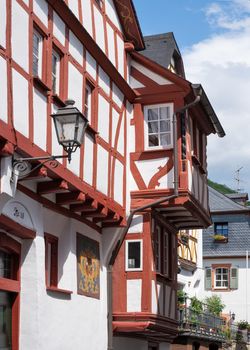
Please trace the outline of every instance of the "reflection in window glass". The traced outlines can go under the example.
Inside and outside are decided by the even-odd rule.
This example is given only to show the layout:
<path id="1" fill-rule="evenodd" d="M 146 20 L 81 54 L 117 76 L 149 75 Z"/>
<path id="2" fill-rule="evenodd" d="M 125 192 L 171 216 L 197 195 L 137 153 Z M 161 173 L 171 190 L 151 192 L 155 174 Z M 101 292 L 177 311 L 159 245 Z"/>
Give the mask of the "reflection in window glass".
<path id="1" fill-rule="evenodd" d="M 141 267 L 141 241 L 129 241 L 131 242 L 127 242 L 127 268 L 130 269 L 140 269 Z"/>

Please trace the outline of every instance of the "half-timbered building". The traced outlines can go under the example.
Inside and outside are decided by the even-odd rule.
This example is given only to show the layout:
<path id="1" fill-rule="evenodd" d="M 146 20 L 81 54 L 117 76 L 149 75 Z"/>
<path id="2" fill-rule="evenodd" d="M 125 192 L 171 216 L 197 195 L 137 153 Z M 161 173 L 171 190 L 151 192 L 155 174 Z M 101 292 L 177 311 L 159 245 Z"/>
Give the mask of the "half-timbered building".
<path id="1" fill-rule="evenodd" d="M 207 226 L 210 222 L 207 204 L 206 165 L 206 138 L 211 132 L 223 136 L 224 132 L 202 87 L 185 81 L 182 62 L 177 46 L 173 47 L 167 67 L 138 53 L 145 45 L 133 5 L 132 0 L 1 0 L 0 5 L 0 155 L 1 160 L 0 205 L 0 310 L 1 316 L 0 348 L 13 350 L 76 349 L 88 348 L 94 350 L 132 347 L 144 349 L 166 348 L 176 333 L 176 278 L 177 250 L 176 231 L 181 228 Z M 66 156 L 65 151 L 58 144 L 51 116 L 65 106 L 65 101 L 70 98 L 75 101 L 75 106 L 89 121 L 82 145 L 72 155 L 71 163 L 66 158 L 46 160 L 49 155 Z M 26 163 L 19 159 L 33 158 Z"/>
<path id="2" fill-rule="evenodd" d="M 135 91 L 134 110 L 130 122 L 130 183 L 132 223 L 125 237 L 124 243 L 114 265 L 113 282 L 113 325 L 117 349 L 126 349 L 129 345 L 130 349 L 168 349 L 172 340 L 176 337 L 178 325 L 176 303 L 177 277 L 177 232 L 181 229 L 204 227 L 210 225 L 207 190 L 206 142 L 208 134 L 217 132 L 220 136 L 224 136 L 224 132 L 204 91 L 200 85 L 193 85 L 184 78 L 183 64 L 173 34 L 145 37 L 146 50 L 141 53 L 131 51 L 131 85 Z M 137 339 L 133 344 L 130 337 Z"/>

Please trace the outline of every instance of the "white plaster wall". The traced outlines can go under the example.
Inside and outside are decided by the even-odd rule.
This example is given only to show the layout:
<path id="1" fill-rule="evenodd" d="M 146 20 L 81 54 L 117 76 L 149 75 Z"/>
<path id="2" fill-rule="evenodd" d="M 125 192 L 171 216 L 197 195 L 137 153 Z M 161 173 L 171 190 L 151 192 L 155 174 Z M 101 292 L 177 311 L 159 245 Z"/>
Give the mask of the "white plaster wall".
<path id="1" fill-rule="evenodd" d="M 122 28 L 114 5 L 113 0 L 106 0 L 105 5 L 106 13 L 109 18 L 118 29 L 122 32 Z"/>
<path id="2" fill-rule="evenodd" d="M 143 231 L 143 216 L 141 215 L 135 215 L 132 220 L 132 222 L 128 231 L 128 234 L 137 233 L 142 233 Z"/>
<path id="3" fill-rule="evenodd" d="M 0 45 L 5 48 L 6 46 L 6 1 L 0 1 Z"/>
<path id="4" fill-rule="evenodd" d="M 92 185 L 93 179 L 93 149 L 94 145 L 92 137 L 88 136 L 90 135 L 85 135 L 84 146 L 84 165 L 83 173 L 84 181 L 85 181 L 91 185 Z"/>
<path id="5" fill-rule="evenodd" d="M 141 306 L 142 286 L 142 280 L 140 279 L 137 279 L 133 280 L 127 280 L 127 312 L 141 312 Z"/>
<path id="6" fill-rule="evenodd" d="M 122 107 L 124 99 L 124 96 L 120 89 L 116 86 L 117 85 L 113 83 L 112 85 L 113 99 L 114 101 L 118 106 L 120 108 Z"/>
<path id="7" fill-rule="evenodd" d="M 162 158 L 137 161 L 135 162 L 141 175 L 142 176 L 144 181 L 147 186 L 154 175 L 158 172 L 160 167 L 164 167 L 169 159 L 166 157 Z M 171 185 L 171 180 L 173 181 L 173 173 L 172 175 L 170 171 L 170 174 L 168 174 L 159 179 L 160 185 L 158 188 L 164 188 L 173 187 L 173 183 Z M 168 177 L 171 177 L 170 181 L 168 181 Z"/>
<path id="8" fill-rule="evenodd" d="M 158 305 L 157 290 L 157 286 L 155 281 L 153 279 L 152 281 L 152 312 L 153 314 L 157 314 L 158 310 L 158 306 L 156 305 Z"/>
<path id="9" fill-rule="evenodd" d="M 123 174 L 124 168 L 122 163 L 117 159 L 115 161 L 115 168 L 114 177 L 115 175 L 114 184 L 114 197 L 115 201 L 116 201 L 122 205 L 123 203 L 123 181 L 124 177 Z"/>
<path id="10" fill-rule="evenodd" d="M 99 93 L 98 100 L 99 101 L 98 108 L 98 130 L 101 137 L 107 142 L 109 142 L 109 133 L 110 117 L 109 119 L 110 113 L 110 105 L 108 101 L 101 95 Z"/>
<path id="11" fill-rule="evenodd" d="M 72 56 L 77 60 L 80 65 L 84 64 L 83 63 L 83 46 L 81 42 L 79 40 L 73 33 L 72 31 L 69 31 L 69 51 Z"/>
<path id="12" fill-rule="evenodd" d="M 126 118 L 125 112 L 124 112 L 120 128 L 119 136 L 117 145 L 117 149 L 120 154 L 124 155 L 124 145 L 125 141 L 124 132 L 125 124 L 124 126 L 125 120 L 125 116 Z"/>
<path id="13" fill-rule="evenodd" d="M 129 83 L 131 87 L 135 89 L 140 88 L 146 87 L 144 85 L 134 78 L 135 77 L 130 76 L 129 79 Z"/>
<path id="14" fill-rule="evenodd" d="M 26 208 L 31 217 L 32 223 L 37 235 L 34 240 L 20 240 L 22 244 L 21 271 L 21 299 L 20 328 L 20 350 L 30 349 L 35 350 L 55 350 L 59 349 L 68 350 L 75 349 L 82 350 L 87 339 L 89 349 L 94 350 L 106 349 L 107 345 L 107 332 L 106 321 L 107 317 L 106 272 L 103 262 L 102 236 L 84 224 L 62 216 L 47 209 L 18 191 L 15 200 Z M 100 300 L 77 294 L 76 257 L 76 231 L 98 241 L 99 241 L 101 266 L 100 277 Z M 45 283 L 45 256 L 44 231 L 59 237 L 59 257 L 58 261 L 59 287 L 73 291 L 71 297 L 56 293 L 46 292 Z M 109 248 L 111 242 L 106 240 L 105 250 Z"/>
<path id="15" fill-rule="evenodd" d="M 42 94 L 41 92 L 36 89 L 34 89 L 33 96 L 33 101 L 34 123 L 34 143 L 36 144 L 44 150 L 46 151 L 47 135 L 46 136 L 47 130 L 47 97 Z"/>
<path id="16" fill-rule="evenodd" d="M 92 20 L 91 7 L 91 1 L 89 0 L 81 0 L 82 10 L 83 21 L 83 25 L 90 35 L 93 36 Z"/>
<path id="17" fill-rule="evenodd" d="M 216 294 L 221 296 L 222 300 L 226 306 L 223 312 L 225 313 L 234 312 L 236 316 L 236 321 L 245 320 L 250 321 L 250 297 L 249 299 L 250 291 L 250 275 L 249 270 L 246 269 L 246 258 L 229 258 L 225 259 L 219 259 L 221 260 L 215 259 L 203 260 L 203 264 L 204 268 L 209 267 L 213 264 L 219 264 L 217 263 L 226 264 L 230 264 L 234 267 L 238 267 L 238 289 L 234 290 L 217 292 L 208 291 L 203 289 L 202 294 L 203 298 Z M 203 274 L 203 282 L 204 280 L 204 272 Z M 250 260 L 248 264 L 250 267 Z"/>
<path id="18" fill-rule="evenodd" d="M 53 11 L 53 33 L 54 35 L 59 41 L 64 47 L 65 45 L 65 25 L 63 21 L 55 11 Z"/>
<path id="19" fill-rule="evenodd" d="M 79 176 L 80 168 L 80 148 L 79 148 L 72 154 L 72 158 L 70 164 L 67 160 L 67 168 L 72 171 L 75 175 Z"/>
<path id="20" fill-rule="evenodd" d="M 91 76 L 95 81 L 96 79 L 96 70 L 97 65 L 95 59 L 90 55 L 88 51 L 86 51 L 86 70 Z"/>
<path id="21" fill-rule="evenodd" d="M 114 337 L 114 350 L 148 350 L 148 343 L 147 341 L 134 338 L 118 337 Z"/>
<path id="22" fill-rule="evenodd" d="M 135 61 L 132 61 L 131 64 L 132 66 L 142 73 L 147 77 L 154 81 L 155 82 L 160 85 L 165 85 L 172 84 L 172 82 L 165 78 L 152 71 L 140 64 Z"/>
<path id="23" fill-rule="evenodd" d="M 105 51 L 105 43 L 104 28 L 103 19 L 102 15 L 98 9 L 94 6 L 94 16 L 95 24 L 96 32 L 95 30 L 96 38 L 96 42 L 102 50 L 104 53 Z"/>
<path id="24" fill-rule="evenodd" d="M 56 130 L 53 121 L 51 117 L 51 123 L 52 123 L 51 127 L 52 133 L 52 154 L 58 155 L 62 155 L 63 154 L 63 150 L 62 146 L 58 143 L 56 132 Z M 52 104 L 52 114 L 54 114 L 56 113 L 58 109 L 56 105 L 54 104 Z M 62 159 L 58 159 L 57 161 L 62 162 Z"/>
<path id="25" fill-rule="evenodd" d="M 117 133 L 117 129 L 119 118 L 119 114 L 113 107 L 112 110 L 112 145 L 114 148 L 116 135 Z"/>
<path id="26" fill-rule="evenodd" d="M 99 85 L 108 96 L 110 95 L 110 81 L 109 77 L 101 67 L 100 66 L 98 67 L 99 73 Z"/>
<path id="27" fill-rule="evenodd" d="M 70 63 L 69 64 L 69 72 L 68 91 L 68 96 L 69 98 L 74 100 L 75 101 L 75 105 L 74 106 L 78 108 L 81 112 L 82 108 L 82 94 L 83 78 L 82 74 Z"/>
<path id="28" fill-rule="evenodd" d="M 21 133 L 25 136 L 28 137 L 28 127 L 29 123 L 28 114 L 28 81 L 14 69 L 12 70 L 13 84 L 13 106 L 14 124 L 15 128 Z"/>
<path id="29" fill-rule="evenodd" d="M 118 70 L 120 74 L 124 77 L 124 43 L 122 39 L 117 34 L 117 43 L 118 59 Z"/>
<path id="30" fill-rule="evenodd" d="M 71 10 L 78 19 L 79 19 L 79 15 L 78 4 L 78 0 L 68 0 L 68 5 Z"/>
<path id="31" fill-rule="evenodd" d="M 29 57 L 29 48 L 28 44 L 29 32 L 29 16 L 25 10 L 14 0 L 12 2 L 12 38 L 11 36 L 12 44 L 12 58 L 26 71 L 28 71 L 29 60 L 26 58 Z M 19 29 L 22 28 L 22 30 Z"/>
<path id="32" fill-rule="evenodd" d="M 37 16 L 47 28 L 48 26 L 48 4 L 46 0 L 34 0 L 33 4 L 33 8 L 34 12 Z"/>
<path id="33" fill-rule="evenodd" d="M 107 23 L 106 26 L 107 30 L 108 46 L 108 55 L 110 60 L 113 64 L 114 66 L 116 65 L 115 54 L 115 42 L 114 31 L 112 27 Z"/>
<path id="34" fill-rule="evenodd" d="M 108 190 L 108 163 L 109 155 L 107 151 L 102 147 L 98 145 L 97 152 L 97 189 L 102 192 L 102 193 L 107 194 Z"/>
<path id="35" fill-rule="evenodd" d="M 7 63 L 5 59 L 3 59 L 0 55 L 0 75 L 1 79 L 0 90 L 0 119 L 1 119 L 6 122 L 7 122 L 8 118 L 7 109 Z M 1 12 L 0 13 L 1 16 Z"/>

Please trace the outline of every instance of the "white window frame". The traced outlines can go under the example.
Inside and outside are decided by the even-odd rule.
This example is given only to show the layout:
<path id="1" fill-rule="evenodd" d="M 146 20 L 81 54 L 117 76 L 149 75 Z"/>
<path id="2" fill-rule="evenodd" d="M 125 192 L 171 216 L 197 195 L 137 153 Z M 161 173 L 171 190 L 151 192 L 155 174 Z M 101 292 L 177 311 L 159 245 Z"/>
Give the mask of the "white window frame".
<path id="1" fill-rule="evenodd" d="M 37 59 L 38 61 L 38 71 L 37 75 L 41 80 L 42 78 L 42 68 L 43 46 L 43 41 L 44 39 L 42 35 L 39 31 L 34 28 L 33 33 L 33 41 L 35 35 L 38 39 L 38 56 L 37 54 L 36 56 L 34 52 L 34 43 L 32 40 L 32 72 L 34 76 L 33 62 L 33 59 L 34 55 L 35 55 Z"/>
<path id="2" fill-rule="evenodd" d="M 52 89 L 53 87 L 53 78 L 55 78 L 56 83 L 55 90 L 53 90 L 53 93 L 59 95 L 60 93 L 60 71 L 61 57 L 59 53 L 54 49 L 52 51 Z M 55 56 L 57 60 L 56 61 L 56 71 L 54 75 L 53 71 L 53 56 Z"/>
<path id="3" fill-rule="evenodd" d="M 142 271 L 143 269 L 143 240 L 141 239 L 136 239 L 132 240 L 132 239 L 130 240 L 126 240 L 125 255 L 125 270 L 128 271 Z M 140 244 L 140 267 L 138 268 L 130 268 L 128 262 L 129 242 L 130 243 L 134 243 L 139 242 Z"/>
<path id="4" fill-rule="evenodd" d="M 161 149 L 169 149 L 173 148 L 173 115 L 174 107 L 173 103 L 163 103 L 165 104 L 160 104 L 148 105 L 144 106 L 144 138 L 145 148 L 146 150 Z M 160 108 L 162 107 L 169 107 L 170 119 L 170 127 L 171 143 L 168 145 L 167 145 L 161 146 L 163 145 L 155 146 L 149 146 L 148 137 L 148 110 L 151 109 L 156 108 Z M 158 136 L 160 132 L 161 131 L 158 131 Z"/>
<path id="5" fill-rule="evenodd" d="M 214 289 L 219 289 L 226 290 L 230 288 L 230 276 L 229 278 L 230 269 L 226 267 L 216 267 L 214 273 Z M 228 286 L 217 286 L 217 270 L 219 269 L 223 269 L 227 270 L 227 280 Z M 221 280 L 222 282 L 225 280 Z M 223 275 L 223 274 L 224 273 L 220 274 Z"/>

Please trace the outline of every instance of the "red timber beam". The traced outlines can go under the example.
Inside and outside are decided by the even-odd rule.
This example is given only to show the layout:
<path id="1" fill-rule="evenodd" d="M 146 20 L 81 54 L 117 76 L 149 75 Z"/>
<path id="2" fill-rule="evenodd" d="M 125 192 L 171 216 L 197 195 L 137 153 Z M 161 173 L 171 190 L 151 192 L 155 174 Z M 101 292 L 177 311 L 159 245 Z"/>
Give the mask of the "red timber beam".
<path id="1" fill-rule="evenodd" d="M 70 214 L 64 210 L 72 211 L 72 216 L 83 221 L 88 225 L 89 224 L 99 232 L 101 227 L 83 217 L 87 210 L 94 211 L 98 214 L 96 218 L 100 218 L 99 212 L 98 208 L 107 208 L 108 212 L 106 216 L 102 215 L 102 219 L 107 217 L 109 212 L 114 212 L 118 217 L 119 215 L 124 224 L 125 212 L 124 208 L 113 200 L 97 190 L 97 189 L 88 184 L 74 174 L 62 164 L 58 163 L 56 167 L 48 161 L 45 165 L 41 167 L 40 171 L 34 170 L 34 173 L 31 173 L 27 180 L 37 180 L 40 178 L 49 178 L 53 181 L 44 182 L 40 182 L 37 186 L 38 193 L 37 194 L 32 191 L 29 192 L 29 197 L 35 195 L 35 199 L 47 206 L 60 213 L 64 212 L 66 216 L 70 216 Z M 8 149 L 8 152 L 4 151 L 5 154 L 9 156 L 15 151 L 19 153 L 24 157 L 29 157 L 48 156 L 48 154 L 31 142 L 18 131 L 14 131 L 11 127 L 1 120 L 0 121 L 0 141 L 4 149 Z M 46 198 L 41 196 L 50 193 L 56 193 L 56 202 L 52 202 L 48 203 Z M 70 210 L 61 206 L 66 204 L 70 204 Z M 80 205 L 82 209 L 76 210 L 75 205 Z M 83 216 L 76 214 L 76 211 L 82 212 Z M 112 224 L 115 220 L 111 220 L 111 224 L 108 220 L 106 225 Z M 23 191 L 26 191 L 24 186 L 22 186 Z M 66 193 L 57 193 L 62 191 Z M 88 207 L 89 203 L 92 206 Z M 21 186 L 19 181 L 19 188 Z M 93 214 L 93 220 L 95 217 Z"/>
<path id="2" fill-rule="evenodd" d="M 63 193 L 60 193 L 56 194 L 56 203 L 62 205 L 66 205 L 74 203 L 85 202 L 86 198 L 86 196 L 83 192 L 77 191 L 73 192 Z"/>
<path id="3" fill-rule="evenodd" d="M 26 181 L 35 180 L 44 179 L 48 176 L 47 172 L 47 168 L 46 167 L 42 167 L 38 169 L 36 169 L 33 171 L 28 175 L 24 177 L 19 179 L 19 181 Z"/>
<path id="4" fill-rule="evenodd" d="M 68 188 L 68 183 L 64 180 L 59 179 L 61 180 L 57 180 L 51 181 L 41 182 L 37 184 L 37 192 L 39 195 L 46 194 L 61 192 L 64 191 L 62 192 L 68 191 L 69 187 Z"/>

